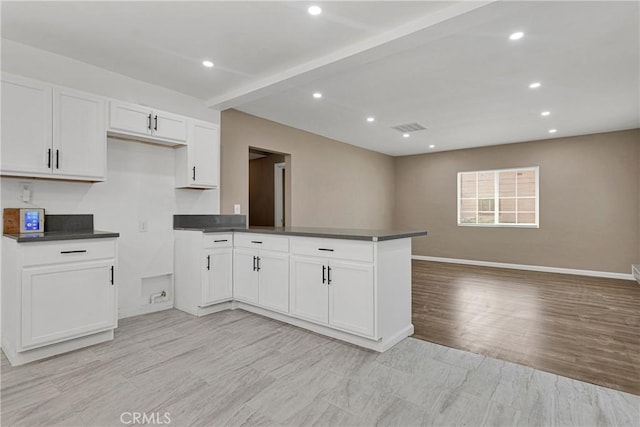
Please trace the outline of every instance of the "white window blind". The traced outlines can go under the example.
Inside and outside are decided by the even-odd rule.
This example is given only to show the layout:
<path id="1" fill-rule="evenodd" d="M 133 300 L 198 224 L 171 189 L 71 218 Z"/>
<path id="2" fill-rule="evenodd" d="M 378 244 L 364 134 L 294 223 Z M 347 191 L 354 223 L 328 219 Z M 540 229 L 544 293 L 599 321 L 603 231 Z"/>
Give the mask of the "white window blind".
<path id="1" fill-rule="evenodd" d="M 528 167 L 523 168 L 462 172 L 458 172 L 458 202 L 457 223 L 461 226 L 486 226 L 539 227 L 539 167 Z"/>

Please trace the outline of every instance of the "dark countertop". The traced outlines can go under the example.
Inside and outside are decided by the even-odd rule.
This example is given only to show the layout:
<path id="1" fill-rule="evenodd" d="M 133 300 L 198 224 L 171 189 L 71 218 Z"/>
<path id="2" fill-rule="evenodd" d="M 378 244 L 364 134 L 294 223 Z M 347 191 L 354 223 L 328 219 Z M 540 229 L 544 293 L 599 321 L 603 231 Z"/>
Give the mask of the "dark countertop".
<path id="1" fill-rule="evenodd" d="M 173 216 L 173 223 L 174 229 L 203 229 L 214 228 L 218 229 L 225 228 L 229 231 L 233 228 L 247 228 L 246 215 L 215 214 L 209 215 L 192 214 L 186 215 L 181 214 Z"/>
<path id="2" fill-rule="evenodd" d="M 55 241 L 119 237 L 119 233 L 104 231 L 94 230 L 93 214 L 55 214 L 57 215 L 45 214 L 44 233 L 28 233 L 4 234 L 5 237 L 17 240 L 18 243 L 32 242 Z"/>
<path id="3" fill-rule="evenodd" d="M 16 240 L 20 243 L 31 242 L 56 241 L 67 240 L 92 239 L 99 238 L 110 238 L 119 237 L 119 233 L 95 230 L 81 230 L 77 231 L 52 231 L 41 233 L 6 234 L 3 236 Z"/>
<path id="4" fill-rule="evenodd" d="M 240 232 L 270 234 L 311 237 L 328 238 L 352 240 L 375 241 L 382 241 L 414 237 L 427 235 L 427 231 L 409 231 L 387 230 L 354 229 L 332 228 L 308 227 L 264 227 L 236 228 L 228 227 L 183 227 L 174 229 L 189 230 L 199 230 L 205 233 L 230 232 Z"/>

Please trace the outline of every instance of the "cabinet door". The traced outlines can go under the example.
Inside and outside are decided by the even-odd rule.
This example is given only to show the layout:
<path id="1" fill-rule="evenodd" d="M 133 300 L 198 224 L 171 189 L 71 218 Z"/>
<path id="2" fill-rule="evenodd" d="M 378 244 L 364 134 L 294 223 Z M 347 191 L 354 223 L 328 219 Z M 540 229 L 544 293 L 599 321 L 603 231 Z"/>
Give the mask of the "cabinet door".
<path id="1" fill-rule="evenodd" d="M 304 319 L 326 324 L 328 321 L 328 291 L 326 281 L 323 282 L 323 267 L 325 268 L 324 277 L 326 278 L 326 270 L 327 260 L 325 259 L 291 256 L 291 313 L 297 317 Z"/>
<path id="2" fill-rule="evenodd" d="M 259 304 L 266 308 L 286 313 L 289 313 L 289 258 L 288 254 L 266 251 L 260 251 L 259 258 Z"/>
<path id="3" fill-rule="evenodd" d="M 22 174 L 27 173 L 50 174 L 50 154 L 52 147 L 52 87 L 43 84 L 16 77 L 3 75 L 1 89 L 1 134 L 2 144 L 1 169 L 3 174 L 17 173 Z"/>
<path id="4" fill-rule="evenodd" d="M 233 290 L 233 298 L 242 301 L 257 304 L 259 295 L 258 288 L 259 284 L 258 279 L 258 271 L 254 269 L 255 262 L 254 259 L 258 257 L 258 252 L 248 250 L 236 249 L 234 252 L 233 263 L 234 267 L 233 272 L 234 281 Z"/>
<path id="5" fill-rule="evenodd" d="M 116 327 L 116 294 L 115 285 L 111 282 L 113 261 L 103 261 L 63 264 L 44 267 L 24 268 L 22 275 L 21 315 L 21 349 L 27 349 L 82 336 L 99 331 Z"/>
<path id="6" fill-rule="evenodd" d="M 191 133 L 189 143 L 189 148 L 192 183 L 199 186 L 218 187 L 219 183 L 219 153 L 220 151 L 219 130 L 218 126 L 210 123 L 194 121 L 191 129 Z"/>
<path id="7" fill-rule="evenodd" d="M 232 279 L 233 259 L 231 247 L 225 249 L 209 250 L 205 252 L 206 257 L 204 266 L 205 272 L 205 279 L 202 288 L 203 293 L 202 298 L 202 306 L 231 299 L 233 295 L 232 290 Z"/>
<path id="8" fill-rule="evenodd" d="M 152 135 L 156 137 L 173 141 L 186 142 L 187 138 L 187 118 L 182 116 L 177 115 L 157 110 L 153 112 L 152 129 Z"/>
<path id="9" fill-rule="evenodd" d="M 134 135 L 147 136 L 151 135 L 152 117 L 151 110 L 145 107 L 137 105 L 118 102 L 119 101 L 110 101 L 109 129 L 116 132 Z"/>
<path id="10" fill-rule="evenodd" d="M 106 157 L 106 134 L 104 110 L 105 100 L 97 96 L 66 90 L 54 89 L 53 128 L 53 173 L 67 176 L 105 179 Z"/>
<path id="11" fill-rule="evenodd" d="M 374 273 L 372 264 L 337 261 L 333 260 L 329 262 L 330 269 L 329 302 L 329 324 L 346 331 L 372 337 L 374 333 Z"/>

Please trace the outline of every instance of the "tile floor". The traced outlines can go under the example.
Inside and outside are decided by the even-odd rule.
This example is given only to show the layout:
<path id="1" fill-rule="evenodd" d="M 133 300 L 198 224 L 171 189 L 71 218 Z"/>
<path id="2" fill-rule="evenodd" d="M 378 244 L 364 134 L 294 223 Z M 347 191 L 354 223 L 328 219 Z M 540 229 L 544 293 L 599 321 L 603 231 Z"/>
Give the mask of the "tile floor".
<path id="1" fill-rule="evenodd" d="M 113 341 L 16 368 L 11 367 L 3 354 L 1 369 L 1 425 L 6 426 L 122 426 L 137 412 L 160 420 L 167 412 L 172 426 L 279 425 L 359 426 L 382 425 L 409 426 L 482 426 L 637 426 L 640 422 L 640 397 L 563 377 L 504 361 L 409 338 L 382 355 L 240 310 L 222 312 L 199 319 L 174 309 L 161 312 L 122 320 Z"/>

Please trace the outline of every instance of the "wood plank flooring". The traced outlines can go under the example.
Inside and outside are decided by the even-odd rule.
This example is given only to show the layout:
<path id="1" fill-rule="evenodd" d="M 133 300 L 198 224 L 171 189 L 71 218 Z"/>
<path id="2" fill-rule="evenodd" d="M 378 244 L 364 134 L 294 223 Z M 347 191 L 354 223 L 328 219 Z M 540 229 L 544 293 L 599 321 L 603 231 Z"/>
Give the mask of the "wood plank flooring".
<path id="1" fill-rule="evenodd" d="M 544 371 L 640 395 L 640 286 L 632 281 L 461 265 L 413 260 L 413 323 L 415 327 L 414 337 L 443 345 L 529 366 Z"/>
<path id="2" fill-rule="evenodd" d="M 169 413 L 170 426 L 412 426 L 637 426 L 640 421 L 640 397 L 633 395 L 535 370 L 531 368 L 411 338 L 406 339 L 385 353 L 379 354 L 240 310 L 222 312 L 198 318 L 174 309 L 122 320 L 113 341 L 18 367 L 10 367 L 3 354 L 1 369 L 1 406 L 0 421 L 2 426 L 121 426 L 132 420 L 130 413 L 158 414 L 166 425 L 164 414 Z"/>

